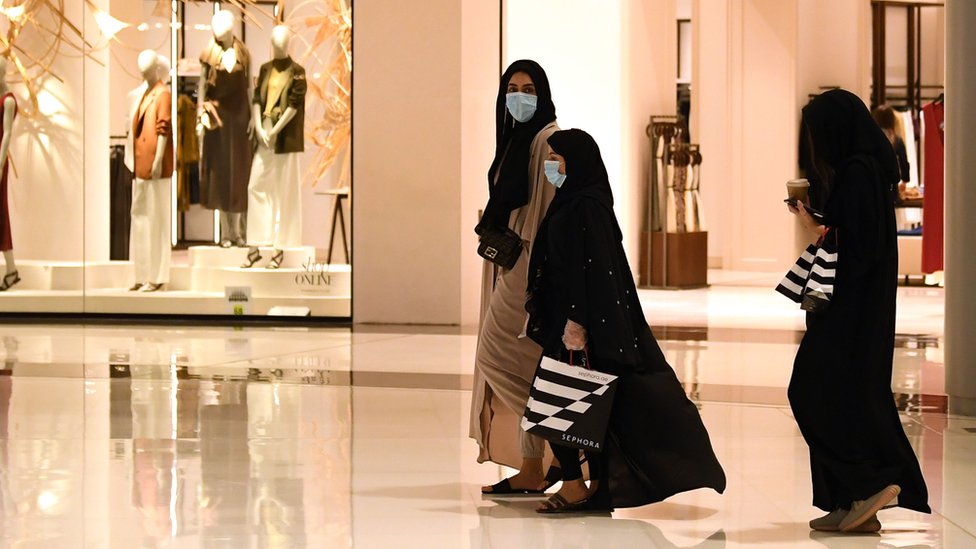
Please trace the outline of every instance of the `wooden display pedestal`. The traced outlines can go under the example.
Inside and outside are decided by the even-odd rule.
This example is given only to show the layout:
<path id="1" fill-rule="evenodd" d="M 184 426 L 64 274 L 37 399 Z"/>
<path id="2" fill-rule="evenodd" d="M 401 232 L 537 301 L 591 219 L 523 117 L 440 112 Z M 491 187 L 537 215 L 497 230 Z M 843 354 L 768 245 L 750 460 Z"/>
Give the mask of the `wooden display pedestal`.
<path id="1" fill-rule="evenodd" d="M 640 248 L 639 286 L 646 288 L 685 289 L 698 288 L 707 286 L 707 268 L 708 264 L 707 241 L 707 232 L 664 233 L 643 231 L 641 235 Z"/>

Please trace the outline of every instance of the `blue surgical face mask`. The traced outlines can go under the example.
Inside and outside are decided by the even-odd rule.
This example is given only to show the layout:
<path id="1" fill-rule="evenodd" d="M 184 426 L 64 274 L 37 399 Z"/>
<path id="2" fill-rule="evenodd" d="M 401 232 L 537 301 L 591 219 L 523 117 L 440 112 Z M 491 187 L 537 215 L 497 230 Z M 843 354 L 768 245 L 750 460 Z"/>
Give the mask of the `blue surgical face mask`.
<path id="1" fill-rule="evenodd" d="M 560 188 L 564 182 L 567 176 L 559 171 L 560 161 L 546 160 L 544 163 L 544 168 L 545 174 L 550 183 L 557 188 Z"/>
<path id="2" fill-rule="evenodd" d="M 523 123 L 529 121 L 534 115 L 536 111 L 538 98 L 535 95 L 519 92 L 506 93 L 506 105 L 508 110 L 515 120 Z"/>

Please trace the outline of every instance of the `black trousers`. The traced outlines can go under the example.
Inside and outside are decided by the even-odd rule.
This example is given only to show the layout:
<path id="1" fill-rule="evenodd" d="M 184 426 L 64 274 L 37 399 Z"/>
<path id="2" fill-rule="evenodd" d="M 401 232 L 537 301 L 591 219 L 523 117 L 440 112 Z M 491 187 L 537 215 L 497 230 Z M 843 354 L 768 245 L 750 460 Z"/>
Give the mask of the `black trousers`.
<path id="1" fill-rule="evenodd" d="M 581 451 L 576 448 L 565 446 L 555 443 L 550 443 L 553 453 L 560 465 L 562 472 L 562 481 L 571 481 L 583 478 L 583 474 L 579 455 Z M 589 470 L 590 479 L 600 479 L 600 454 L 596 452 L 584 451 Z"/>

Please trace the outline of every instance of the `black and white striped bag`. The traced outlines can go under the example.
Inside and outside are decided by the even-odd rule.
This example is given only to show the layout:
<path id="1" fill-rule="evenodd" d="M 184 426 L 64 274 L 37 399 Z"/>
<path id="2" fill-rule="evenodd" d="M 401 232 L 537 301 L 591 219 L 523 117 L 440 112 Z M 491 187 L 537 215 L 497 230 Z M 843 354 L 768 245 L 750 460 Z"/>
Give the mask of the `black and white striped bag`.
<path id="1" fill-rule="evenodd" d="M 526 408 L 521 421 L 521 429 L 552 442 L 567 446 L 594 451 L 602 451 L 618 376 L 563 362 L 544 356 L 537 369 Z"/>
<path id="2" fill-rule="evenodd" d="M 793 301 L 801 304 L 801 309 L 812 312 L 818 312 L 824 310 L 829 304 L 833 291 L 838 255 L 836 247 L 836 238 L 828 238 L 829 232 L 819 245 L 811 244 L 796 261 L 793 266 L 776 288 L 777 291 Z"/>

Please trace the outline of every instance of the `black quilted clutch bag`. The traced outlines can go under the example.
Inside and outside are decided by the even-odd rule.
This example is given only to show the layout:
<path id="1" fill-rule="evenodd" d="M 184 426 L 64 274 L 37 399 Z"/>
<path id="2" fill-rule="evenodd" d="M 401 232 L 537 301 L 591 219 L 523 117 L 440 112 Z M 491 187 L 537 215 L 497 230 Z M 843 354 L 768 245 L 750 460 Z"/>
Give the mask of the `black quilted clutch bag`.
<path id="1" fill-rule="evenodd" d="M 522 251 L 522 241 L 519 235 L 507 227 L 487 227 L 481 232 L 478 250 L 478 254 L 487 260 L 506 269 L 511 269 L 516 263 Z"/>

